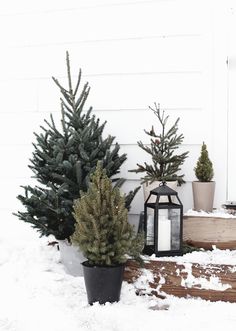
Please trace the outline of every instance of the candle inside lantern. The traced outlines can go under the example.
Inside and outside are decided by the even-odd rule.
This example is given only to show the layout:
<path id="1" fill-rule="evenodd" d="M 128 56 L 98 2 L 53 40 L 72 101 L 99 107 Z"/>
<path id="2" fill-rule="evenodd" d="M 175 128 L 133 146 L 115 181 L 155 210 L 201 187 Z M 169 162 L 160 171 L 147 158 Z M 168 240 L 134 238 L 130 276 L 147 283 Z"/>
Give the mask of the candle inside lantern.
<path id="1" fill-rule="evenodd" d="M 168 209 L 159 209 L 158 211 L 158 215 L 159 219 L 168 219 Z"/>
<path id="2" fill-rule="evenodd" d="M 161 210 L 161 216 L 159 212 L 158 231 L 158 250 L 161 251 L 167 251 L 171 250 L 171 221 L 166 217 L 168 212 L 167 210 Z M 146 240 L 147 245 L 153 245 L 154 243 L 154 215 L 149 214 L 147 218 L 147 235 Z"/>
<path id="3" fill-rule="evenodd" d="M 158 251 L 167 251 L 171 250 L 171 222 L 169 219 L 162 217 L 160 217 L 158 224 Z"/>

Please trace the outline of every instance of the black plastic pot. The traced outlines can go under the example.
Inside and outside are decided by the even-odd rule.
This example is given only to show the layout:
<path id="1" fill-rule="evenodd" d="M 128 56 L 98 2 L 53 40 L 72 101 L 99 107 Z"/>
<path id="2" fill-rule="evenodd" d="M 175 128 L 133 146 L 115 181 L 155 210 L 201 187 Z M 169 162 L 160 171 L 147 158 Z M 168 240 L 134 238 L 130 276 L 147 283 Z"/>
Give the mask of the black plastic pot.
<path id="1" fill-rule="evenodd" d="M 90 266 L 87 261 L 82 263 L 85 283 L 87 293 L 88 303 L 91 304 L 98 302 L 101 304 L 105 304 L 106 302 L 110 302 L 110 303 L 119 301 L 124 269 L 124 265 L 112 266 Z"/>

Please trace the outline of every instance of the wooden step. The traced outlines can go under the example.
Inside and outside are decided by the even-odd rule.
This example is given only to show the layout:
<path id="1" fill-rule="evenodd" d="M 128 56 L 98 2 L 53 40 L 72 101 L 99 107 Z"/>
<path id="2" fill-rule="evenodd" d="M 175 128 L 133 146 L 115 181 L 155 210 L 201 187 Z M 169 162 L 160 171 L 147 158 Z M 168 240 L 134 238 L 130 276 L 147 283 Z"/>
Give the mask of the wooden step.
<path id="1" fill-rule="evenodd" d="M 205 217 L 189 216 L 184 216 L 183 223 L 183 241 L 188 244 L 193 245 L 191 246 L 207 249 L 211 249 L 213 244 L 220 249 L 236 249 L 236 218 Z"/>
<path id="2" fill-rule="evenodd" d="M 144 262 L 144 265 L 142 269 L 134 260 L 129 260 L 126 265 L 124 279 L 130 283 L 133 283 L 140 278 L 141 281 L 135 283 L 138 295 L 154 295 L 161 298 L 165 298 L 166 294 L 173 295 L 179 297 L 198 297 L 206 300 L 215 301 L 221 301 L 236 302 L 236 266 L 215 264 L 201 265 L 197 263 L 182 263 L 180 264 L 175 262 L 150 260 Z M 204 283 L 204 288 L 200 285 Z"/>

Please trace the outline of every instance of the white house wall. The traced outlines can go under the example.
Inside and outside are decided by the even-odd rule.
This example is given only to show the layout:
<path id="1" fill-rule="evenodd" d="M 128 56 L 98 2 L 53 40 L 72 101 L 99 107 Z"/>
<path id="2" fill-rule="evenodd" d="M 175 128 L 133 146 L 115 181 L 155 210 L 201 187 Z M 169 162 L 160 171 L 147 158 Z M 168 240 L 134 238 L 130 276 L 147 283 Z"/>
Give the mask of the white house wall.
<path id="1" fill-rule="evenodd" d="M 1 184 L 0 199 L 1 203 L 0 210 L 3 216 L 22 207 L 15 198 L 21 192 L 20 185 L 26 185 L 32 181 L 27 166 L 32 151 L 33 131 L 39 132 L 39 127 L 51 112 L 57 118 L 60 114 L 59 90 L 52 81 L 51 76 L 57 77 L 64 83 L 66 78 L 65 57 L 66 50 L 70 52 L 72 70 L 75 75 L 81 67 L 84 81 L 89 81 L 91 92 L 86 106 L 92 105 L 97 116 L 107 121 L 105 132 L 116 136 L 116 140 L 121 146 L 121 151 L 127 153 L 128 158 L 120 173 L 128 179 L 123 188 L 127 192 L 140 184 L 139 176 L 128 171 L 136 167 L 136 163 L 147 160 L 147 156 L 137 145 L 137 141 L 149 142 L 143 130 L 157 125 L 157 119 L 147 107 L 158 101 L 170 116 L 170 122 L 180 117 L 179 132 L 184 134 L 185 139 L 181 151 L 190 151 L 189 156 L 182 169 L 187 183 L 178 190 L 186 210 L 192 207 L 191 181 L 195 179 L 193 169 L 199 155 L 202 141 L 207 143 L 211 159 L 215 165 L 216 194 L 215 207 L 219 207 L 226 199 L 226 177 L 223 171 L 227 169 L 225 120 L 226 108 L 219 109 L 219 94 L 215 92 L 223 87 L 214 83 L 214 77 L 220 75 L 217 64 L 222 63 L 222 58 L 215 57 L 219 42 L 215 33 L 217 25 L 216 18 L 220 14 L 220 10 L 215 13 L 213 9 L 217 2 L 210 1 L 154 0 L 127 1 L 121 0 L 97 0 L 79 1 L 69 0 L 65 1 L 18 1 L 0 2 L 0 9 L 1 48 L 0 59 L 0 143 L 1 163 L 0 180 Z M 143 199 L 141 189 L 132 206 L 131 214 L 137 216 L 143 208 Z M 221 139 L 223 150 L 219 153 L 216 133 L 220 127 L 224 130 Z M 224 98 L 220 97 L 220 105 L 224 104 Z"/>
<path id="2" fill-rule="evenodd" d="M 228 190 L 227 194 L 230 201 L 236 201 L 236 170 L 235 172 L 236 156 L 235 150 L 236 134 L 235 126 L 236 120 L 236 95 L 235 91 L 236 87 L 236 44 L 235 40 L 236 22 L 236 5 L 235 1 L 230 1 L 229 15 L 228 36 L 229 36 L 228 41 L 228 101 L 228 166 L 227 188 Z"/>

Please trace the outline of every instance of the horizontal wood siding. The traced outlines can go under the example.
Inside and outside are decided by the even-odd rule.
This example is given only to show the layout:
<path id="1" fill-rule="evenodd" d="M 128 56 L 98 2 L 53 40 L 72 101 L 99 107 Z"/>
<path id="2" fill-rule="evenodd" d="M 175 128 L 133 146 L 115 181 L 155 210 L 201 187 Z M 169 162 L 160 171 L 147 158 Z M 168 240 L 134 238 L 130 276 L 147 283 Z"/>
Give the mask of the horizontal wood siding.
<path id="1" fill-rule="evenodd" d="M 66 80 L 65 55 L 66 50 L 70 51 L 72 69 L 74 76 L 82 67 L 83 75 L 83 82 L 89 81 L 91 91 L 87 104 L 93 106 L 95 114 L 103 121 L 108 120 L 104 134 L 114 134 L 121 147 L 121 152 L 126 152 L 128 158 L 120 172 L 127 180 L 123 188 L 126 193 L 140 184 L 140 176 L 129 172 L 139 162 L 148 161 L 148 157 L 136 144 L 140 140 L 148 144 L 149 140 L 144 131 L 153 125 L 158 128 L 157 120 L 154 115 L 147 107 L 158 101 L 170 116 L 170 123 L 180 116 L 179 130 L 185 137 L 181 151 L 189 150 L 190 154 L 182 169 L 187 183 L 178 190 L 186 210 L 192 207 L 191 182 L 194 178 L 193 169 L 200 151 L 200 147 L 203 140 L 208 143 L 210 152 L 214 150 L 213 133 L 214 125 L 211 120 L 213 112 L 212 99 L 212 27 L 210 2 L 201 2 L 176 0 L 158 1 L 128 1 L 121 0 L 113 1 L 43 1 L 36 4 L 24 1 L 11 8 L 5 3 L 0 5 L 0 31 L 9 31 L 0 35 L 2 50 L 0 57 L 0 92 L 1 96 L 0 119 L 0 152 L 2 156 L 0 176 L 2 187 L 2 194 L 0 210 L 14 210 L 20 206 L 14 197 L 21 192 L 19 185 L 28 184 L 31 173 L 27 168 L 28 160 L 32 151 L 33 131 L 39 132 L 39 127 L 51 112 L 58 119 L 60 115 L 60 93 L 50 77 L 55 75 L 64 84 Z M 131 211 L 131 219 L 137 218 L 143 207 L 143 197 L 141 189 L 135 198 Z M 216 193 L 216 206 L 221 202 L 225 192 Z"/>

